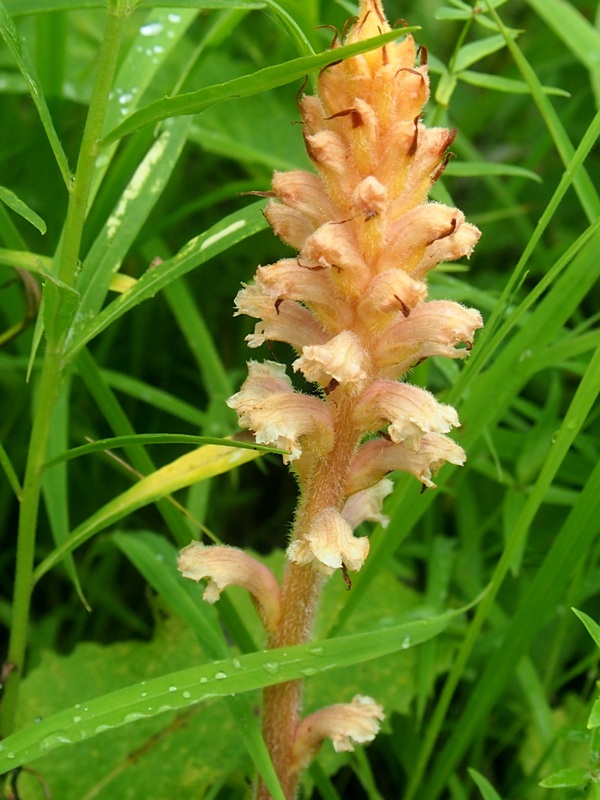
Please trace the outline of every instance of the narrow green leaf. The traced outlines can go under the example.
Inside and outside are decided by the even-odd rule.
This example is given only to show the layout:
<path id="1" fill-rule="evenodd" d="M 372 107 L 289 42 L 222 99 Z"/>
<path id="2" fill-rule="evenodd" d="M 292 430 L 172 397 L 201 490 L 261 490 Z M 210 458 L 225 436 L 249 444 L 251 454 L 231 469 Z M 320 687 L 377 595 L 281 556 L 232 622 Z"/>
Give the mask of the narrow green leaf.
<path id="1" fill-rule="evenodd" d="M 22 491 L 18 476 L 6 451 L 1 441 L 0 444 L 0 464 L 15 495 L 18 500 L 20 500 Z"/>
<path id="2" fill-rule="evenodd" d="M 13 56 L 24 79 L 28 90 L 37 109 L 44 129 L 65 184 L 69 189 L 71 180 L 71 174 L 67 159 L 53 124 L 48 107 L 35 72 L 33 64 L 28 54 L 4 3 L 0 0 L 0 32 Z"/>
<path id="3" fill-rule="evenodd" d="M 268 226 L 262 212 L 265 203 L 260 201 L 229 215 L 202 234 L 188 242 L 178 254 L 145 273 L 130 290 L 122 294 L 92 319 L 86 322 L 80 321 L 79 327 L 74 327 L 72 338 L 69 343 L 66 355 L 67 360 L 72 359 L 83 346 L 125 313 L 143 301 L 152 297 L 165 286 L 216 255 Z"/>
<path id="4" fill-rule="evenodd" d="M 135 445 L 162 444 L 175 444 L 212 445 L 223 447 L 249 449 L 254 451 L 279 453 L 286 452 L 277 449 L 253 443 L 220 438 L 180 434 L 159 434 L 140 434 L 102 439 L 67 451 L 47 462 L 46 469 L 66 461 L 96 452 L 112 450 Z"/>
<path id="5" fill-rule="evenodd" d="M 244 449 L 210 445 L 205 445 L 181 457 L 143 478 L 133 486 L 107 503 L 84 522 L 78 526 L 64 542 L 45 558 L 35 570 L 34 583 L 38 580 L 67 554 L 71 552 L 97 533 L 127 515 L 144 506 L 157 501 L 182 488 L 231 470 L 260 456 L 260 452 L 255 449 Z"/>
<path id="6" fill-rule="evenodd" d="M 492 90 L 513 94 L 531 94 L 531 89 L 526 82 L 519 80 L 511 79 L 496 75 L 468 70 L 464 70 L 457 75 L 458 79 L 468 84 Z M 570 97 L 570 93 L 558 87 L 541 86 L 542 90 L 545 94 L 566 97 Z"/>
<path id="7" fill-rule="evenodd" d="M 260 70 L 250 75 L 243 76 L 222 84 L 218 84 L 196 91 L 157 101 L 134 113 L 107 135 L 101 142 L 101 146 L 106 146 L 117 140 L 146 126 L 155 124 L 167 118 L 180 115 L 196 114 L 216 104 L 240 97 L 246 97 L 285 85 L 339 60 L 379 47 L 419 28 L 406 28 L 399 31 L 391 31 L 380 36 L 327 51 L 311 56 L 306 56 Z"/>
<path id="8" fill-rule="evenodd" d="M 503 800 L 496 791 L 491 784 L 485 777 L 475 770 L 471 768 L 468 769 L 469 774 L 480 790 L 483 800 Z"/>
<path id="9" fill-rule="evenodd" d="M 44 235 L 46 231 L 46 224 L 42 218 L 25 203 L 13 192 L 7 188 L 0 186 L 0 201 L 2 202 L 40 231 Z"/>
<path id="10" fill-rule="evenodd" d="M 587 724 L 587 729 L 595 729 L 600 728 L 600 697 L 594 703 Z"/>
<path id="11" fill-rule="evenodd" d="M 82 295 L 77 316 L 85 319 L 93 317 L 100 309 L 105 299 L 112 276 L 117 272 L 132 244 L 161 195 L 171 176 L 186 141 L 191 120 L 168 121 L 138 167 L 99 234 L 84 262 L 76 284 Z"/>
<path id="12" fill-rule="evenodd" d="M 13 16 L 37 14 L 41 12 L 62 11 L 72 11 L 87 8 L 106 8 L 106 3 L 101 0 L 7 0 L 6 7 Z M 146 0 L 136 4 L 136 9 L 151 8 L 184 8 L 225 10 L 226 9 L 246 9 L 250 10 L 264 8 L 264 2 L 249 0 Z"/>
<path id="13" fill-rule="evenodd" d="M 582 768 L 567 768 L 555 772 L 539 782 L 539 786 L 546 788 L 552 789 L 583 786 L 589 782 L 591 778 L 589 771 Z"/>
<path id="14" fill-rule="evenodd" d="M 0 773 L 8 771 L 56 749 L 100 734 L 106 731 L 169 711 L 180 710 L 210 699 L 245 692 L 295 680 L 324 671 L 351 666 L 415 646 L 437 635 L 465 611 L 461 609 L 424 620 L 404 624 L 384 631 L 378 630 L 311 644 L 253 653 L 186 669 L 122 689 L 59 712 L 26 729 L 7 737 L 0 745 Z"/>
<path id="15" fill-rule="evenodd" d="M 585 613 L 574 608 L 571 609 L 584 625 L 597 646 L 600 648 L 600 625 Z"/>
<path id="16" fill-rule="evenodd" d="M 199 587 L 187 580 L 183 580 L 176 568 L 177 550 L 162 537 L 152 533 L 144 531 L 133 534 L 118 533 L 114 535 L 114 540 L 152 587 L 180 617 L 190 625 L 204 650 L 211 659 L 227 658 L 230 654 L 229 646 L 225 638 L 214 608 L 205 602 L 198 602 Z M 277 796 L 277 780 L 261 732 L 260 723 L 248 697 L 244 693 L 234 697 L 226 697 L 225 701 L 233 717 L 238 723 L 248 750 L 258 770 L 269 787 L 273 796 Z"/>
<path id="17" fill-rule="evenodd" d="M 28 251 L 12 250 L 0 248 L 0 264 L 13 268 L 24 269 L 41 275 L 45 277 L 49 277 L 53 259 L 43 256 Z"/>
<path id="18" fill-rule="evenodd" d="M 506 41 L 504 35 L 496 34 L 496 35 L 474 41 L 462 46 L 458 53 L 454 67 L 455 71 L 459 73 L 480 60 L 500 50 L 506 46 Z M 513 38 L 517 35 L 513 33 Z"/>
<path id="19" fill-rule="evenodd" d="M 532 180 L 538 183 L 542 183 L 541 177 L 534 172 L 525 168 L 514 165 L 490 162 L 469 162 L 451 161 L 446 168 L 446 174 L 458 177 L 504 176 L 520 177 Z"/>

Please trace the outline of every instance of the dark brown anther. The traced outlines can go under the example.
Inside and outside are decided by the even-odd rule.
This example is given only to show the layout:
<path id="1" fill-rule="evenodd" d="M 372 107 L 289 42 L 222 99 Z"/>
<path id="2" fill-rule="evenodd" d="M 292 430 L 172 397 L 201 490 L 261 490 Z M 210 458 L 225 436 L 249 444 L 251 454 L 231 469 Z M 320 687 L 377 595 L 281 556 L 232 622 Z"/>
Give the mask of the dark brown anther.
<path id="1" fill-rule="evenodd" d="M 433 184 L 441 177 L 445 170 L 451 158 L 456 156 L 453 152 L 448 152 L 441 163 L 433 174 L 431 178 Z"/>
<path id="2" fill-rule="evenodd" d="M 254 190 L 252 191 L 237 192 L 237 196 L 248 196 L 246 195 L 272 198 L 276 197 L 275 192 L 271 190 L 269 191 L 262 191 Z"/>
<path id="3" fill-rule="evenodd" d="M 384 45 L 382 48 L 382 61 L 384 66 L 386 66 L 390 64 L 389 59 L 387 51 L 387 46 Z M 381 29 L 380 32 L 381 34 Z"/>
<path id="4" fill-rule="evenodd" d="M 413 156 L 416 152 L 418 144 L 418 125 L 420 118 L 420 114 L 414 118 L 414 124 L 415 128 L 413 138 L 407 153 L 409 156 Z"/>
<path id="5" fill-rule="evenodd" d="M 424 78 L 422 74 L 417 69 L 413 68 L 403 67 L 405 68 L 401 68 L 396 72 L 395 77 L 400 73 L 405 71 L 415 75 L 419 77 L 424 84 Z"/>
<path id="6" fill-rule="evenodd" d="M 400 27 L 404 28 L 408 27 L 408 22 L 403 18 L 398 18 L 391 26 L 392 29 L 397 29 L 395 28 Z"/>
<path id="7" fill-rule="evenodd" d="M 275 302 L 275 309 L 278 316 L 280 312 L 279 310 L 280 306 L 284 300 L 283 298 L 278 298 Z"/>
<path id="8" fill-rule="evenodd" d="M 423 494 L 427 489 L 428 488 L 426 484 L 424 483 L 421 484 L 420 494 Z"/>
<path id="9" fill-rule="evenodd" d="M 427 360 L 427 356 L 419 358 L 413 365 L 413 368 L 415 368 L 419 366 Z"/>
<path id="10" fill-rule="evenodd" d="M 324 389 L 324 393 L 327 397 L 328 396 L 339 386 L 339 382 L 334 378 L 332 378 L 330 382 Z"/>
<path id="11" fill-rule="evenodd" d="M 470 352 L 471 351 L 473 347 L 473 343 L 469 341 L 468 341 L 466 342 L 465 343 L 465 347 L 466 351 Z"/>
<path id="12" fill-rule="evenodd" d="M 386 440 L 384 441 L 392 442 L 392 441 L 391 437 L 388 432 L 384 430 L 380 430 L 379 433 L 382 439 Z"/>
<path id="13" fill-rule="evenodd" d="M 334 31 L 334 37 L 328 49 L 333 49 L 339 46 L 339 32 L 335 26 L 328 24 L 316 26 L 316 30 L 329 28 Z"/>
<path id="14" fill-rule="evenodd" d="M 354 16 L 347 19 L 345 23 L 342 32 L 342 40 L 345 40 L 349 29 L 351 27 L 358 21 L 358 16 Z"/>
<path id="15" fill-rule="evenodd" d="M 345 110 L 338 112 L 326 118 L 327 120 L 331 120 L 340 117 L 349 116 L 351 117 L 352 127 L 354 129 L 360 127 L 363 123 L 363 119 L 361 114 L 354 108 L 350 108 Z"/>
<path id="16" fill-rule="evenodd" d="M 341 570 L 344 581 L 345 582 L 347 587 L 347 591 L 350 591 L 352 588 L 352 582 L 348 574 L 347 568 L 345 564 L 342 562 Z"/>
<path id="17" fill-rule="evenodd" d="M 300 111 L 301 109 L 301 98 L 304 91 L 308 82 L 308 76 L 305 76 L 304 80 L 301 86 L 296 95 L 296 103 L 299 109 Z"/>
<path id="18" fill-rule="evenodd" d="M 327 70 L 330 68 L 340 64 L 343 63 L 343 59 L 342 59 L 331 62 L 327 65 L 321 69 L 319 73 L 319 77 Z"/>
<path id="19" fill-rule="evenodd" d="M 433 242 L 441 240 L 450 236 L 455 232 L 457 223 L 457 218 L 453 217 L 447 230 L 439 235 L 435 236 L 428 244 L 432 244 Z"/>
<path id="20" fill-rule="evenodd" d="M 379 216 L 379 212 L 372 209 L 371 209 L 364 212 L 365 221 L 369 221 L 373 219 L 378 216 Z"/>
<path id="21" fill-rule="evenodd" d="M 401 313 L 402 313 L 404 317 L 408 317 L 410 313 L 411 308 L 407 306 L 402 299 L 395 294 L 393 296 L 397 301 L 400 307 Z"/>
<path id="22" fill-rule="evenodd" d="M 427 65 L 428 61 L 428 53 L 427 49 L 424 45 L 420 45 L 417 50 L 417 57 L 419 57 L 419 62 L 420 66 Z"/>

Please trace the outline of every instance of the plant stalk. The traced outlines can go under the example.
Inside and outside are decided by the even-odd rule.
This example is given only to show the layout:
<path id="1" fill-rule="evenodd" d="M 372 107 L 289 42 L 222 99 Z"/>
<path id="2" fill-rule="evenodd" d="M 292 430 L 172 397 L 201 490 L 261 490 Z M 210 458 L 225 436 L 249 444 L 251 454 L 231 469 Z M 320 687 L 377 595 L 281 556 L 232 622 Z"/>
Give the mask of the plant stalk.
<path id="1" fill-rule="evenodd" d="M 50 280 L 46 282 L 44 294 L 46 308 L 45 323 L 47 346 L 43 359 L 33 416 L 33 422 L 25 473 L 18 529 L 17 551 L 8 655 L 5 667 L 6 680 L 0 718 L 0 733 L 4 738 L 13 731 L 20 684 L 23 675 L 28 635 L 38 513 L 50 426 L 65 366 L 62 355 L 71 318 L 66 301 L 76 296 L 73 291 L 92 179 L 110 91 L 113 83 L 124 24 L 128 13 L 127 2 L 110 3 L 105 34 L 98 61 L 98 69 L 80 149 L 75 177 L 72 183 L 62 241 L 56 260 L 57 266 L 55 274 L 62 286 Z"/>

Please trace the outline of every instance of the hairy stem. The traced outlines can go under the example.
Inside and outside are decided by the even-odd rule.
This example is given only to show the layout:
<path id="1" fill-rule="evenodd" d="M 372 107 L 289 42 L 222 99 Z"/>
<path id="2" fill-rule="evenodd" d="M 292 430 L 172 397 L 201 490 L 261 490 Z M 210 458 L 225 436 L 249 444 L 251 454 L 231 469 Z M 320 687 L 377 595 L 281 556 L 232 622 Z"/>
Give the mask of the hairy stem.
<path id="1" fill-rule="evenodd" d="M 354 398 L 350 392 L 344 395 L 340 392 L 335 418 L 336 437 L 332 451 L 318 463 L 302 494 L 291 540 L 302 538 L 309 529 L 312 521 L 320 512 L 328 508 L 341 508 L 345 499 L 346 476 L 360 436 L 351 421 Z M 299 774 L 290 768 L 295 731 L 300 719 L 302 695 L 302 680 L 266 687 L 264 694 L 263 717 L 263 733 L 286 800 L 295 798 Z M 277 631 L 270 638 L 268 645 L 270 649 L 307 643 L 310 639 L 324 577 L 323 573 L 313 567 L 288 562 L 282 588 L 280 621 Z M 258 790 L 258 800 L 269 800 L 270 795 L 262 782 Z"/>

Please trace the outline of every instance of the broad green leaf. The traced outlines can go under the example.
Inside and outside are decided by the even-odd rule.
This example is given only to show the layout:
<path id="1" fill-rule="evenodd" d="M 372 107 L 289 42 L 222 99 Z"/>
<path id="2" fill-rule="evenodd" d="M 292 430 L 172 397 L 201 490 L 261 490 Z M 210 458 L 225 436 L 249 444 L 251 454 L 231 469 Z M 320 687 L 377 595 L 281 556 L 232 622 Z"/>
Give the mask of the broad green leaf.
<path id="1" fill-rule="evenodd" d="M 163 262 L 145 273 L 130 290 L 121 295 L 92 319 L 74 327 L 72 338 L 69 342 L 66 357 L 68 361 L 88 342 L 125 313 L 143 301 L 152 297 L 165 286 L 216 255 L 268 226 L 262 212 L 265 203 L 260 201 L 229 215 L 202 234 L 191 240 L 174 257 Z"/>
<path id="2" fill-rule="evenodd" d="M 177 444 L 214 445 L 219 447 L 248 449 L 253 451 L 281 453 L 285 451 L 253 443 L 212 437 L 177 434 L 136 434 L 136 435 L 116 437 L 99 440 L 67 451 L 47 462 L 45 468 L 47 469 L 65 461 L 93 453 L 117 449 L 134 445 L 163 444 Z"/>
<path id="3" fill-rule="evenodd" d="M 468 769 L 469 774 L 480 790 L 483 800 L 503 800 L 496 791 L 491 784 L 485 777 L 475 770 L 471 768 Z"/>
<path id="4" fill-rule="evenodd" d="M 34 578 L 35 582 L 67 554 L 71 552 L 97 533 L 125 516 L 178 490 L 236 468 L 258 457 L 263 454 L 255 449 L 232 448 L 215 445 L 205 445 L 177 459 L 144 478 L 132 487 L 110 501 L 74 530 L 65 542 L 54 550 L 36 569 Z"/>
<path id="5" fill-rule="evenodd" d="M 546 788 L 553 789 L 582 786 L 588 783 L 591 778 L 590 772 L 582 768 L 567 768 L 555 772 L 539 782 L 539 786 Z"/>
<path id="6" fill-rule="evenodd" d="M 49 110 L 38 80 L 32 63 L 12 19 L 4 3 L 0 0 L 0 33 L 4 39 L 16 62 L 26 84 L 27 88 L 36 107 L 66 187 L 70 187 L 71 174 L 67 159 L 53 124 Z"/>
<path id="7" fill-rule="evenodd" d="M 600 625 L 597 623 L 589 616 L 580 610 L 573 608 L 572 610 L 584 625 L 597 646 L 600 648 Z"/>
<path id="8" fill-rule="evenodd" d="M 5 738 L 0 746 L 0 772 L 6 772 L 56 749 L 88 739 L 107 731 L 168 712 L 179 711 L 214 698 L 250 691 L 316 674 L 323 670 L 338 669 L 371 660 L 421 643 L 437 635 L 463 613 L 464 609 L 424 620 L 412 622 L 382 631 L 368 632 L 321 642 L 249 654 L 189 668 L 137 683 L 51 715 L 38 723 Z"/>
<path id="9" fill-rule="evenodd" d="M 7 188 L 0 186 L 0 201 L 2 202 L 40 231 L 44 235 L 46 231 L 46 225 L 43 219 L 25 203 L 13 192 Z"/>
<path id="10" fill-rule="evenodd" d="M 542 183 L 542 179 L 535 172 L 516 165 L 488 162 L 466 162 L 454 161 L 449 163 L 446 169 L 445 174 L 457 177 L 474 177 L 494 175 L 495 176 L 503 176 L 520 177 Z"/>
<path id="11" fill-rule="evenodd" d="M 457 75 L 458 79 L 471 85 L 502 92 L 513 94 L 530 94 L 531 90 L 527 83 L 523 81 L 504 77 L 492 74 L 478 72 L 470 70 L 463 70 Z M 542 90 L 545 94 L 566 97 L 570 96 L 569 92 L 557 87 L 542 86 Z"/>
<path id="12" fill-rule="evenodd" d="M 196 91 L 157 101 L 134 113 L 112 131 L 102 140 L 101 145 L 106 146 L 117 140 L 146 126 L 155 124 L 167 118 L 180 115 L 196 114 L 213 105 L 240 97 L 245 97 L 272 89 L 302 78 L 313 71 L 318 70 L 334 62 L 381 46 L 400 37 L 416 28 L 406 28 L 401 31 L 391 31 L 378 37 L 344 46 L 311 56 L 306 56 L 260 70 L 250 75 L 240 77 L 223 84 L 212 86 Z"/>

